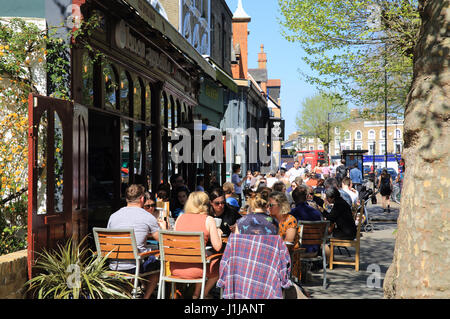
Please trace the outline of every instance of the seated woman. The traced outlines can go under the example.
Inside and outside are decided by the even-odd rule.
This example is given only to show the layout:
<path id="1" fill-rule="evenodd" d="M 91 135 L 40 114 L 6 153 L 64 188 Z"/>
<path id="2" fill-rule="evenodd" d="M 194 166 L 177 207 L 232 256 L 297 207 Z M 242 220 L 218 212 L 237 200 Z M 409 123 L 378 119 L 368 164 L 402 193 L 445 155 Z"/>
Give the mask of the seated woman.
<path id="1" fill-rule="evenodd" d="M 222 247 L 221 230 L 217 228 L 214 218 L 208 215 L 210 201 L 208 195 L 204 192 L 198 191 L 190 194 L 185 206 L 185 213 L 178 217 L 175 224 L 175 231 L 181 231 L 196 232 L 200 231 L 204 233 L 205 246 L 209 239 L 214 250 L 220 251 Z M 170 263 L 171 274 L 181 278 L 190 279 L 201 278 L 203 273 L 201 264 L 195 263 Z M 205 297 L 210 299 L 209 292 L 215 285 L 219 277 L 219 271 L 220 259 L 216 259 L 212 261 L 207 269 L 207 275 L 208 279 L 205 285 L 204 293 Z M 201 288 L 201 284 L 197 282 L 192 299 L 199 299 Z M 207 254 L 210 252 L 207 249 Z"/>
<path id="2" fill-rule="evenodd" d="M 237 208 L 230 205 L 226 203 L 225 192 L 220 188 L 215 188 L 210 192 L 209 197 L 211 205 L 209 212 L 210 216 L 222 219 L 222 222 L 220 228 L 224 236 L 228 236 L 231 232 L 235 232 L 237 220 L 241 218 L 241 216 L 238 212 Z"/>
<path id="3" fill-rule="evenodd" d="M 276 221 L 272 217 L 268 215 L 267 211 L 268 201 L 268 197 L 269 193 L 265 192 L 259 192 L 249 199 L 249 213 L 238 220 L 236 232 L 242 234 L 265 235 L 278 235 L 278 225 Z"/>
<path id="4" fill-rule="evenodd" d="M 326 202 L 333 205 L 333 206 L 330 212 L 325 211 L 321 214 L 326 218 L 324 219 L 331 221 L 330 234 L 332 230 L 332 236 L 335 238 L 350 240 L 355 239 L 357 230 L 352 213 L 351 208 L 346 201 L 342 198 L 340 193 L 338 189 L 334 187 L 327 189 L 325 193 L 326 197 Z"/>
<path id="5" fill-rule="evenodd" d="M 176 188 L 174 192 L 174 199 L 170 206 L 171 210 L 172 218 L 177 219 L 180 215 L 184 213 L 184 207 L 187 201 L 189 193 L 189 191 L 186 186 L 183 186 Z"/>
<path id="6" fill-rule="evenodd" d="M 270 215 L 278 221 L 279 229 L 278 234 L 282 237 L 285 242 L 291 243 L 290 248 L 294 248 L 294 249 L 299 247 L 299 235 L 297 229 L 297 220 L 293 215 L 289 214 L 291 210 L 288 200 L 285 194 L 281 192 L 272 192 L 269 196 L 269 211 Z"/>

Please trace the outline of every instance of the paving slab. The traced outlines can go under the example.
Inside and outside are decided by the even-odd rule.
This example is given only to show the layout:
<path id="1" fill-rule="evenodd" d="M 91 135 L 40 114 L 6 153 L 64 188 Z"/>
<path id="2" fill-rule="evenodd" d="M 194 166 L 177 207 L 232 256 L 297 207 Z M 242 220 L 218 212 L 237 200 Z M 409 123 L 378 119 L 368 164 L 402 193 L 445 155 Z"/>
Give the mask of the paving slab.
<path id="1" fill-rule="evenodd" d="M 333 270 L 327 269 L 327 289 L 322 289 L 322 283 L 323 273 L 322 269 L 311 271 L 308 282 L 301 284 L 311 295 L 311 299 L 381 299 L 384 297 L 383 286 L 384 277 L 392 261 L 395 244 L 395 233 L 397 226 L 396 221 L 398 217 L 399 207 L 391 205 L 391 214 L 384 214 L 381 206 L 370 204 L 368 208 L 370 221 L 374 226 L 374 230 L 370 232 L 361 232 L 362 236 L 360 246 L 360 271 L 356 272 L 352 266 L 342 265 L 335 265 Z M 348 256 L 344 248 L 341 248 L 342 256 Z M 347 248 L 352 256 L 354 256 L 354 248 Z"/>

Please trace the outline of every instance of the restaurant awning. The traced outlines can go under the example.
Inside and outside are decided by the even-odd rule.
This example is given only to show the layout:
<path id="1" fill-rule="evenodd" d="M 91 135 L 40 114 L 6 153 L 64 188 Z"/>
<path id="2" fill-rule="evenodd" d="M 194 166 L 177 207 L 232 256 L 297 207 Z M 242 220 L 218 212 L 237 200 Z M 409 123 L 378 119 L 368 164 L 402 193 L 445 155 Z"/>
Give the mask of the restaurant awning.
<path id="1" fill-rule="evenodd" d="M 216 73 L 216 80 L 223 84 L 225 86 L 232 91 L 236 93 L 238 92 L 238 87 L 236 83 L 232 77 L 230 76 L 223 70 L 209 57 L 205 57 L 205 58 L 212 66 L 215 69 Z"/>

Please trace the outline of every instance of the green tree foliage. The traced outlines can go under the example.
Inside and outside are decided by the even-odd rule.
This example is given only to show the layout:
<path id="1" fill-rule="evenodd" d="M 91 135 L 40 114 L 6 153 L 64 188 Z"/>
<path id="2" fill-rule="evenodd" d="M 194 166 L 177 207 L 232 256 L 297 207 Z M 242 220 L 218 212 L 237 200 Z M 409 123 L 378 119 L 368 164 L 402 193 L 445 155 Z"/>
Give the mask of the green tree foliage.
<path id="1" fill-rule="evenodd" d="M 296 123 L 299 130 L 306 137 L 313 137 L 318 138 L 327 145 L 329 144 L 328 135 L 328 129 L 334 127 L 341 127 L 349 116 L 349 112 L 347 104 L 338 98 L 322 93 L 306 99 L 302 102 L 302 108 L 297 116 Z"/>
<path id="2" fill-rule="evenodd" d="M 385 69 L 387 76 L 387 96 L 389 113 L 403 114 L 403 106 L 411 83 L 412 73 L 413 48 L 415 44 L 420 23 L 417 0 L 278 0 L 282 17 L 280 22 L 283 28 L 282 34 L 288 41 L 300 43 L 306 54 L 303 59 L 313 72 L 300 72 L 307 81 L 322 90 L 336 89 L 348 101 L 370 109 L 372 114 L 384 110 L 385 89 Z"/>

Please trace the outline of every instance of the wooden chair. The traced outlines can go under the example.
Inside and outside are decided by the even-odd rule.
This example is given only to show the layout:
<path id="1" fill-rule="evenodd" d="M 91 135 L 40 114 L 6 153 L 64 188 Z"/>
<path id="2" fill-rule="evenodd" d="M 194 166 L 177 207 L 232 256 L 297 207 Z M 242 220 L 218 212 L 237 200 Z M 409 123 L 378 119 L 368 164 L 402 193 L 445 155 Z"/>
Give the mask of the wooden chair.
<path id="1" fill-rule="evenodd" d="M 360 206 L 359 212 L 356 216 L 355 221 L 359 216 L 359 221 L 357 225 L 357 231 L 356 238 L 352 240 L 347 240 L 334 238 L 330 238 L 330 260 L 329 265 L 331 270 L 333 269 L 333 265 L 337 264 L 344 265 L 350 265 L 354 266 L 356 271 L 359 271 L 360 257 L 360 239 L 361 235 L 360 233 L 361 227 L 362 221 L 361 223 L 362 218 L 361 218 L 364 214 L 364 201 L 362 201 Z M 335 260 L 334 249 L 335 247 L 340 248 L 338 247 L 343 247 L 347 249 L 347 247 L 355 247 L 355 255 L 354 259 L 350 261 L 340 260 Z"/>
<path id="2" fill-rule="evenodd" d="M 135 275 L 124 275 L 125 278 L 134 280 L 133 298 L 136 298 L 137 294 L 137 287 L 140 279 L 148 275 L 159 272 L 159 270 L 152 271 L 144 273 L 140 273 L 140 268 L 142 260 L 146 257 L 159 254 L 159 251 L 152 251 L 141 253 L 139 253 L 136 242 L 134 231 L 133 229 L 113 229 L 99 228 L 95 227 L 93 230 L 94 238 L 98 257 L 102 257 L 107 256 L 108 259 L 115 260 L 134 260 L 136 265 Z"/>
<path id="3" fill-rule="evenodd" d="M 222 254 L 215 254 L 208 257 L 206 255 L 204 237 L 203 232 L 193 232 L 167 231 L 159 230 L 159 241 L 161 266 L 158 293 L 158 299 L 164 298 L 165 294 L 165 282 L 172 282 L 172 297 L 174 294 L 175 283 L 202 283 L 200 299 L 204 299 L 204 289 L 206 281 L 206 268 L 212 259 L 222 256 Z M 202 265 L 203 270 L 201 278 L 191 279 L 185 279 L 168 274 L 165 266 L 166 262 L 170 262 L 171 264 L 179 262 L 186 263 L 198 263 Z"/>
<path id="4" fill-rule="evenodd" d="M 321 245 L 322 254 L 320 256 L 319 252 L 313 254 L 309 253 L 304 253 L 300 255 L 302 263 L 308 263 L 308 269 L 312 262 L 323 260 L 323 288 L 326 289 L 326 262 L 325 247 L 328 236 L 328 229 L 330 222 L 328 221 L 305 221 L 299 220 L 298 224 L 299 224 L 300 229 L 299 233 L 300 237 L 299 241 L 301 245 Z"/>

